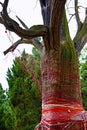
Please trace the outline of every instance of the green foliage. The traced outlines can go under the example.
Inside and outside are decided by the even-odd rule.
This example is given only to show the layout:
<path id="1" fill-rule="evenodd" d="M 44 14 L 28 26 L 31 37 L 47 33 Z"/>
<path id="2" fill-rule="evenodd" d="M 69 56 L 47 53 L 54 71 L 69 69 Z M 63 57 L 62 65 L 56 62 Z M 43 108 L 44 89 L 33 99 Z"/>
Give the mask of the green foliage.
<path id="1" fill-rule="evenodd" d="M 14 110 L 12 110 L 7 97 L 4 90 L 3 89 L 0 83 L 0 130 L 15 130 L 16 128 L 16 120 L 15 115 L 13 111 Z"/>
<path id="2" fill-rule="evenodd" d="M 80 58 L 80 74 L 81 78 L 82 92 L 82 99 L 84 108 L 87 110 L 87 47 L 85 47 L 82 52 Z"/>
<path id="3" fill-rule="evenodd" d="M 6 99 L 6 97 L 4 93 L 6 92 L 3 90 L 1 83 L 0 86 L 0 104 L 1 106 Z"/>
<path id="4" fill-rule="evenodd" d="M 34 48 L 33 50 L 33 54 L 31 55 L 26 54 L 24 50 L 22 56 L 23 57 L 19 57 L 14 60 L 14 63 L 11 69 L 8 69 L 7 75 L 7 79 L 9 86 L 8 96 L 13 107 L 14 112 L 15 111 L 17 126 L 16 130 L 34 130 L 34 127 L 39 123 L 41 114 L 41 96 L 38 90 L 38 88 L 33 81 L 32 77 L 31 76 L 24 66 L 28 66 L 31 65 L 29 61 L 30 61 L 31 57 L 33 59 L 36 64 L 37 62 L 37 67 L 35 68 L 38 68 L 37 74 L 39 78 L 40 74 L 40 66 L 39 62 L 40 56 L 38 51 Z M 36 65 L 35 63 L 34 65 Z M 33 67 L 33 64 L 32 65 Z"/>
<path id="5" fill-rule="evenodd" d="M 2 120 L 3 122 L 2 123 L 5 128 L 5 130 L 15 130 L 16 128 L 17 123 L 16 125 L 16 119 L 15 114 L 10 105 L 8 101 L 7 101 L 3 104 L 2 109 L 2 113 L 3 115 Z"/>

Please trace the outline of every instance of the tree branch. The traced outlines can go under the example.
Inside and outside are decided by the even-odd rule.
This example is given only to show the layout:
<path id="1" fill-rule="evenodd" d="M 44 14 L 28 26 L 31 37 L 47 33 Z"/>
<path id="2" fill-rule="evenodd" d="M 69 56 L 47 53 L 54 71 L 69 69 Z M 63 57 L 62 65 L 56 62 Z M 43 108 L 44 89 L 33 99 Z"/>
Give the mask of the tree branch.
<path id="1" fill-rule="evenodd" d="M 78 31 L 81 25 L 80 17 L 79 17 L 78 4 L 78 0 L 75 0 L 75 14 L 78 27 Z"/>
<path id="2" fill-rule="evenodd" d="M 23 38 L 22 43 L 31 44 L 35 46 L 38 50 L 42 51 L 44 45 L 36 38 L 31 38 L 33 39 L 24 39 Z"/>
<path id="3" fill-rule="evenodd" d="M 1 16 L 0 19 L 0 23 L 3 24 L 3 21 Z"/>
<path id="4" fill-rule="evenodd" d="M 40 41 L 36 38 L 31 39 L 30 40 L 28 39 L 20 39 L 17 41 L 12 45 L 5 51 L 4 50 L 4 55 L 5 55 L 10 52 L 12 52 L 16 49 L 18 45 L 23 43 L 27 44 L 31 44 L 35 46 L 35 47 L 41 51 L 42 51 L 43 47 L 44 46 L 40 43 L 42 42 L 38 42 Z"/>
<path id="5" fill-rule="evenodd" d="M 4 0 L 3 8 L 3 12 L 6 13 L 7 13 L 7 8 L 9 0 Z"/>
<path id="6" fill-rule="evenodd" d="M 23 38 L 29 39 L 32 38 L 40 36 L 44 36 L 47 35 L 48 31 L 48 28 L 47 27 L 43 25 L 39 25 L 33 26 L 28 30 L 22 29 L 17 22 L 10 18 L 6 15 L 6 17 L 3 13 L 2 15 L 3 23 L 7 30 L 8 28 L 9 31 L 13 31 L 14 32 L 19 36 Z"/>
<path id="7" fill-rule="evenodd" d="M 3 52 L 4 54 L 5 55 L 10 52 L 13 52 L 16 48 L 18 45 L 22 43 L 22 39 L 19 40 L 10 46 L 7 50 Z"/>
<path id="8" fill-rule="evenodd" d="M 50 23 L 50 10 L 51 6 L 50 5 L 51 1 L 49 0 L 39 0 L 41 6 L 41 10 L 44 24 L 45 25 L 49 27 Z"/>
<path id="9" fill-rule="evenodd" d="M 87 35 L 85 35 L 81 40 L 81 44 L 79 44 L 78 48 L 76 50 L 78 55 L 80 55 L 80 53 L 82 49 L 87 42 Z"/>
<path id="10" fill-rule="evenodd" d="M 42 51 L 44 46 L 37 38 L 33 38 L 32 40 L 32 44 L 38 49 L 41 51 Z"/>
<path id="11" fill-rule="evenodd" d="M 4 25 L 6 28 L 7 29 L 10 31 L 12 31 L 16 33 L 16 34 L 22 38 L 24 38 L 28 39 L 40 36 L 44 36 L 47 35 L 48 31 L 48 28 L 47 27 L 43 25 L 39 25 L 33 26 L 28 30 L 22 29 L 17 22 L 12 19 L 8 16 L 7 9 L 8 1 L 10 0 L 5 0 L 3 5 L 3 9 L 1 13 L 2 20 Z"/>
<path id="12" fill-rule="evenodd" d="M 52 7 L 51 11 L 52 9 L 51 16 L 51 20 L 50 27 L 52 31 L 51 32 L 51 40 L 53 44 L 53 40 L 56 45 L 50 45 L 55 47 L 52 47 L 52 48 L 56 47 L 55 48 L 57 47 L 59 42 L 60 42 L 60 28 L 62 20 L 62 17 L 63 13 L 66 0 L 54 0 L 51 6 L 52 6 L 51 9 Z"/>
<path id="13" fill-rule="evenodd" d="M 86 17 L 84 22 L 82 26 L 79 31 L 78 33 L 77 31 L 77 33 L 73 41 L 74 41 L 74 43 L 76 50 L 77 54 L 79 55 L 81 50 L 86 43 L 87 41 L 87 17 Z"/>
<path id="14" fill-rule="evenodd" d="M 78 0 L 75 0 L 75 6 L 76 18 L 78 26 L 78 30 L 74 39 L 73 38 L 75 48 L 76 48 L 77 55 L 79 55 L 82 49 L 87 42 L 87 10 L 85 16 L 86 16 L 84 21 L 85 22 L 81 23 L 78 10 Z"/>
<path id="15" fill-rule="evenodd" d="M 47 41 L 47 39 L 48 34 L 49 30 L 48 27 L 47 27 L 43 25 L 36 25 L 29 28 L 25 25 L 25 23 L 17 16 L 18 19 L 25 29 L 21 28 L 17 22 L 10 18 L 7 12 L 7 8 L 9 0 L 4 0 L 4 4 L 0 3 L 1 4 L 3 9 L 2 10 L 0 19 L 0 23 L 4 25 L 6 28 L 6 29 L 15 33 L 20 37 L 21 37 L 22 40 L 19 40 L 8 49 L 4 52 L 4 54 L 8 53 L 10 51 L 14 51 L 15 48 L 20 44 L 24 42 L 29 44 L 30 43 L 37 47 L 39 50 L 42 50 L 43 46 L 38 40 L 37 38 L 36 40 L 36 37 L 42 36 L 44 40 L 45 38 L 46 40 Z M 45 46 L 47 47 L 48 45 L 47 46 L 48 42 L 45 43 Z"/>
<path id="16" fill-rule="evenodd" d="M 28 30 L 29 29 L 25 23 L 17 16 L 16 15 L 17 18 L 25 29 Z"/>

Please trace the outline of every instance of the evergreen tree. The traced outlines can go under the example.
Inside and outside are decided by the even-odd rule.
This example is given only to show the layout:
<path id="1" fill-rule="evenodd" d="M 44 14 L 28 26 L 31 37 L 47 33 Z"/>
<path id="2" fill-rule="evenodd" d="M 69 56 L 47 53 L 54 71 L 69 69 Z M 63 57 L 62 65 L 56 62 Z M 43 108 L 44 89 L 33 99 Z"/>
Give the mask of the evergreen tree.
<path id="1" fill-rule="evenodd" d="M 16 114 L 17 126 L 17 130 L 33 130 L 36 124 L 40 121 L 41 111 L 41 96 L 38 90 L 38 88 L 33 81 L 33 80 L 29 72 L 26 68 L 30 63 L 26 61 L 28 60 L 26 59 L 31 59 L 32 56 L 33 60 L 34 60 L 36 56 L 34 54 L 30 56 L 25 53 L 25 50 L 22 55 L 22 57 L 19 57 L 14 60 L 14 63 L 11 69 L 8 70 L 7 75 L 7 79 L 9 86 L 9 90 L 8 94 L 10 99 L 11 104 L 12 104 Z M 36 55 L 35 49 L 33 49 L 35 53 Z M 38 53 L 37 54 L 38 56 Z M 33 64 L 32 65 L 33 67 Z"/>
<path id="2" fill-rule="evenodd" d="M 0 107 L 6 99 L 5 91 L 3 89 L 1 83 L 0 86 Z"/>
<path id="3" fill-rule="evenodd" d="M 10 104 L 4 90 L 3 89 L 1 83 L 0 85 L 0 130 L 15 130 L 16 128 L 16 120 L 15 115 L 12 109 L 11 108 Z"/>
<path id="4" fill-rule="evenodd" d="M 80 58 L 80 74 L 81 78 L 82 92 L 82 98 L 83 104 L 85 109 L 87 110 L 87 47 L 85 47 L 82 51 Z"/>

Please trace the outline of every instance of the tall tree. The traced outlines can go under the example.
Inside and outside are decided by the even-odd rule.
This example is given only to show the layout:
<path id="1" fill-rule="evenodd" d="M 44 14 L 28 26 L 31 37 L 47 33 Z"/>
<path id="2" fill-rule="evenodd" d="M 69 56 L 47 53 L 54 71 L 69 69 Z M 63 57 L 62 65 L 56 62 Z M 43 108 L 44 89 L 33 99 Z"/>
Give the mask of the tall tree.
<path id="1" fill-rule="evenodd" d="M 0 83 L 0 130 L 15 130 L 16 128 L 16 122 L 15 118 L 16 120 L 14 112 L 11 107 L 8 99 L 6 94 L 5 93 L 5 92 L 2 87 Z"/>
<path id="2" fill-rule="evenodd" d="M 7 75 L 7 79 L 9 86 L 8 96 L 12 106 L 13 106 L 13 110 L 15 111 L 16 120 L 17 124 L 16 130 L 33 130 L 36 124 L 39 123 L 41 115 L 41 96 L 38 90 L 38 88 L 33 81 L 33 80 L 30 75 L 28 70 L 29 70 L 27 66 L 29 66 L 30 63 L 29 60 L 27 62 L 27 59 L 32 59 L 30 57 L 34 58 L 35 60 L 35 56 L 38 59 L 35 55 L 31 55 L 31 56 L 25 53 L 25 50 L 22 55 L 22 57 L 19 57 L 14 60 L 14 63 L 11 69 L 8 69 Z M 34 54 L 39 54 L 37 53 L 36 53 Z M 37 62 L 39 65 L 38 61 Z M 32 65 L 33 67 L 33 64 Z M 38 76 L 39 78 L 39 75 Z"/>
<path id="3" fill-rule="evenodd" d="M 28 29 L 25 25 L 23 21 L 18 18 L 19 20 L 25 28 L 25 29 L 21 28 L 18 23 L 8 16 L 7 8 L 9 0 L 5 0 L 3 4 L 1 2 L 2 8 L 1 17 L 0 22 L 10 31 L 12 31 L 16 33 L 21 39 L 20 39 L 13 45 L 7 50 L 3 53 L 5 54 L 10 51 L 13 51 L 17 46 L 18 45 L 22 43 L 30 43 L 37 47 L 42 53 L 41 68 L 41 78 L 42 84 L 41 82 L 42 98 L 42 116 L 40 124 L 35 128 L 41 130 L 43 129 L 48 130 L 60 130 L 67 129 L 78 130 L 87 129 L 87 114 L 84 110 L 82 106 L 81 94 L 80 89 L 80 81 L 79 74 L 78 59 L 77 57 L 85 44 L 87 40 L 87 17 L 85 17 L 85 19 L 83 23 L 81 21 L 79 16 L 78 5 L 78 0 L 74 0 L 75 6 L 75 13 L 77 24 L 78 25 L 77 32 L 72 42 L 70 35 L 66 15 L 65 6 L 66 0 L 39 0 L 40 2 L 43 19 L 44 25 L 35 25 Z M 43 42 L 39 42 L 36 37 L 40 37 L 38 36 L 42 36 L 43 40 Z"/>
<path id="4" fill-rule="evenodd" d="M 81 79 L 82 91 L 82 97 L 83 101 L 82 99 L 83 103 L 83 104 L 86 110 L 87 110 L 87 97 L 86 99 L 87 93 L 87 52 L 86 54 L 87 50 L 87 47 L 85 47 L 81 53 L 80 58 L 80 75 Z"/>

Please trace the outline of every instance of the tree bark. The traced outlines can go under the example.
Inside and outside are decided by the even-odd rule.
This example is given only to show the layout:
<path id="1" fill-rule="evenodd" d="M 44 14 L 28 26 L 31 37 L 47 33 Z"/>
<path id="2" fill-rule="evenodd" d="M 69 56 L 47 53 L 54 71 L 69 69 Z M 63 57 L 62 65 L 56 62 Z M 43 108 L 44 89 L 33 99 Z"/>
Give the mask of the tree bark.
<path id="1" fill-rule="evenodd" d="M 42 75 L 42 116 L 41 121 L 39 125 L 36 130 L 78 130 L 85 130 L 85 127 L 83 122 L 81 121 L 84 120 L 86 118 L 87 120 L 87 115 L 84 110 L 82 106 L 81 95 L 81 90 L 79 74 L 78 66 L 78 62 L 73 45 L 72 43 L 72 50 L 69 48 L 67 48 L 67 44 L 65 44 L 56 49 L 58 50 L 56 52 L 53 48 L 53 50 L 49 50 L 51 51 L 48 53 L 45 51 L 44 50 L 42 61 L 42 71 L 41 69 Z M 71 51 L 69 53 L 67 50 L 68 49 Z"/>
<path id="2" fill-rule="evenodd" d="M 52 18 L 52 26 L 50 24 L 50 32 L 49 34 L 50 38 L 49 41 L 50 45 L 49 50 L 45 50 L 44 48 L 43 54 L 41 67 L 42 67 L 41 73 L 42 71 L 42 116 L 40 124 L 36 127 L 36 130 L 86 130 L 87 128 L 87 114 L 84 110 L 82 104 L 80 79 L 79 72 L 79 65 L 76 51 L 74 45 L 74 44 L 70 37 L 68 26 L 65 13 L 64 13 L 63 17 L 60 21 L 63 21 L 61 22 L 63 23 L 59 25 L 60 22 L 58 24 L 56 20 L 58 20 L 56 17 Z M 60 32 L 56 31 L 59 30 L 60 30 Z M 60 25 L 60 28 L 56 28 L 59 27 Z M 51 28 L 52 27 L 53 25 L 53 28 Z M 60 33 L 60 37 L 59 35 Z M 59 37 L 59 41 L 58 39 Z"/>

